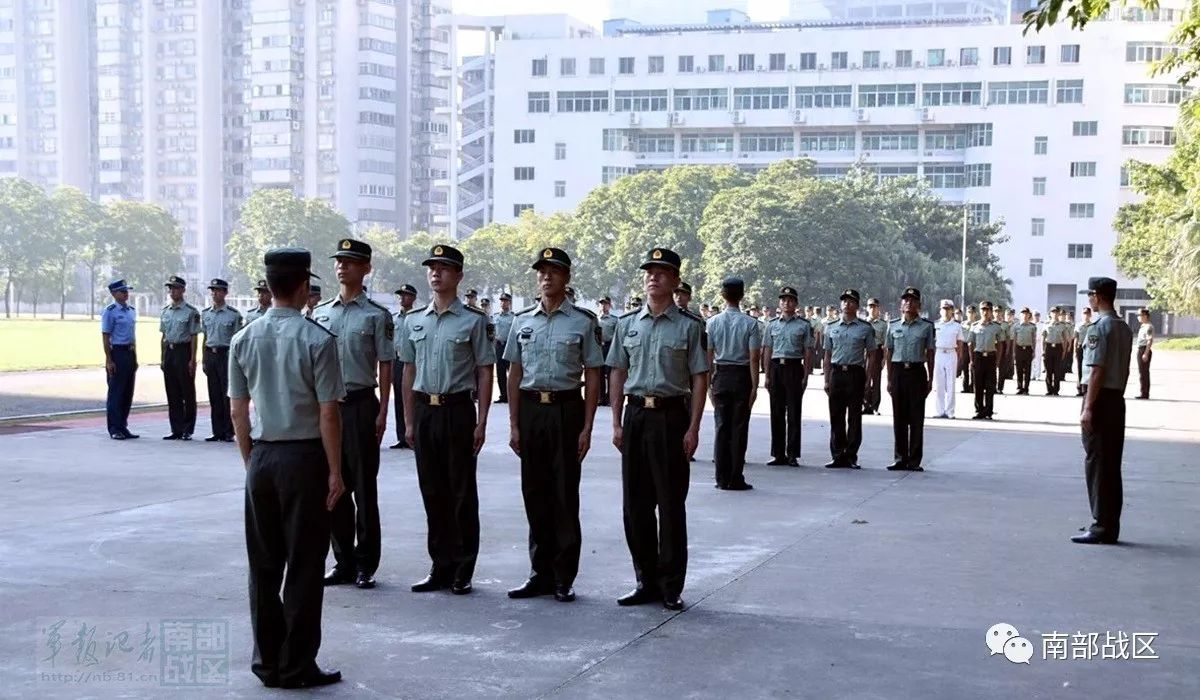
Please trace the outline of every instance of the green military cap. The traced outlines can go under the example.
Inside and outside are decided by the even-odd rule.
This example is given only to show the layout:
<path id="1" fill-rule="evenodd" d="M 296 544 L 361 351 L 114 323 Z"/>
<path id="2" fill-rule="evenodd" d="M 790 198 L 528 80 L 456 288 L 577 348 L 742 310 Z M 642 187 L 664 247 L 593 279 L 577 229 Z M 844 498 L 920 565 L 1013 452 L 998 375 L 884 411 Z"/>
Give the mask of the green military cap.
<path id="1" fill-rule="evenodd" d="M 659 265 L 671 268 L 678 272 L 681 267 L 681 259 L 679 255 L 673 251 L 665 248 L 654 248 L 648 251 L 645 261 L 639 266 L 643 270 L 655 265 Z"/>
<path id="2" fill-rule="evenodd" d="M 265 279 L 260 279 L 254 287 L 254 291 L 269 291 L 269 288 Z"/>
<path id="3" fill-rule="evenodd" d="M 690 295 L 693 293 L 692 287 L 689 283 L 685 282 L 681 282 L 679 286 L 674 292 L 680 293 L 684 293 Z"/>
<path id="4" fill-rule="evenodd" d="M 607 295 L 603 295 L 598 301 L 603 304 L 606 303 L 611 305 L 612 303 L 611 297 Z"/>
<path id="5" fill-rule="evenodd" d="M 854 289 L 846 289 L 839 297 L 840 300 L 845 300 L 849 299 L 860 303 L 860 293 Z M 877 304 L 877 300 L 873 299 L 868 299 L 868 305 L 873 301 Z"/>
<path id="6" fill-rule="evenodd" d="M 464 265 L 464 256 L 458 249 L 448 245 L 436 245 L 432 247 L 430 257 L 424 260 L 422 265 L 427 266 L 435 262 L 445 263 L 457 267 L 461 269 Z"/>
<path id="7" fill-rule="evenodd" d="M 501 301 L 512 301 L 512 295 L 506 292 L 500 294 L 499 299 Z"/>
<path id="8" fill-rule="evenodd" d="M 1020 310 L 1022 314 L 1031 313 L 1031 309 L 1028 307 L 1024 307 Z"/>
<path id="9" fill-rule="evenodd" d="M 168 279 L 164 286 L 169 287 L 175 287 L 186 288 L 187 283 L 185 279 L 179 276 L 172 275 Z"/>
<path id="10" fill-rule="evenodd" d="M 968 311 L 976 311 L 977 309 L 978 308 L 974 305 L 969 305 L 967 308 Z"/>
<path id="11" fill-rule="evenodd" d="M 867 307 L 874 306 L 878 306 L 879 302 L 878 298 L 872 297 L 867 300 Z M 845 298 L 845 295 L 842 296 Z"/>
<path id="12" fill-rule="evenodd" d="M 309 296 L 320 296 L 322 292 L 320 285 L 310 285 L 309 290 Z"/>
<path id="13" fill-rule="evenodd" d="M 353 239 L 346 238 L 340 240 L 338 244 L 338 250 L 330 257 L 337 258 L 343 257 L 368 261 L 372 258 L 372 249 L 370 245 L 365 242 Z"/>
<path id="14" fill-rule="evenodd" d="M 311 263 L 311 255 L 309 251 L 302 248 L 290 247 L 283 247 L 270 250 L 264 256 L 264 264 L 268 272 L 279 272 L 297 270 L 303 270 L 311 277 L 320 277 L 310 271 Z M 265 280 L 261 284 L 266 287 Z"/>
<path id="15" fill-rule="evenodd" d="M 1086 289 L 1081 291 L 1080 294 L 1096 294 L 1111 298 L 1115 298 L 1117 287 L 1117 282 L 1112 278 L 1100 276 L 1101 277 L 1090 277 Z"/>
<path id="16" fill-rule="evenodd" d="M 396 295 L 409 294 L 415 296 L 417 295 L 417 290 L 413 285 L 409 284 L 403 284 L 394 292 Z"/>
<path id="17" fill-rule="evenodd" d="M 465 295 L 466 298 L 478 298 L 478 293 L 476 289 L 472 288 L 468 289 Z"/>
<path id="18" fill-rule="evenodd" d="M 791 298 L 794 300 L 798 300 L 798 296 L 796 291 L 794 288 L 785 286 L 780 289 L 779 296 L 780 299 L 787 298 Z"/>
<path id="19" fill-rule="evenodd" d="M 901 299 L 909 298 L 913 298 L 917 301 L 921 301 L 921 294 L 918 288 L 911 287 L 906 287 L 904 291 L 901 296 Z"/>
<path id="20" fill-rule="evenodd" d="M 229 286 L 228 282 L 224 280 L 217 278 L 213 278 L 210 282 L 207 288 L 208 290 L 217 289 L 228 290 Z"/>
<path id="21" fill-rule="evenodd" d="M 989 301 L 984 301 L 979 304 L 979 310 L 992 310 L 994 305 Z"/>
<path id="22" fill-rule="evenodd" d="M 744 291 L 744 281 L 740 278 L 731 276 L 722 280 L 722 290 L 735 292 Z"/>
<path id="23" fill-rule="evenodd" d="M 562 249 L 551 247 L 547 247 L 542 250 L 537 259 L 532 263 L 531 268 L 536 270 L 545 264 L 553 264 L 565 268 L 569 270 L 572 265 L 571 257 Z"/>

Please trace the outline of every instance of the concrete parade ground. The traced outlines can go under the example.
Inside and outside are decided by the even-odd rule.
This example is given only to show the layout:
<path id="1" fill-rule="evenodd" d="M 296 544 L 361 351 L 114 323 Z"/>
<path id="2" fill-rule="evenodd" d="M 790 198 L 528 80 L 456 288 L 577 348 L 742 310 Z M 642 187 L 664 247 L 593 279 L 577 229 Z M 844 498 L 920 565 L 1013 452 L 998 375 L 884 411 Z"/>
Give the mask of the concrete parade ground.
<path id="1" fill-rule="evenodd" d="M 1073 376 L 1056 399 L 1035 382 L 1032 396 L 998 395 L 994 423 L 971 421 L 971 398 L 959 393 L 958 420 L 927 419 L 925 473 L 887 472 L 892 453 L 890 406 L 866 419 L 860 471 L 828 470 L 828 409 L 816 374 L 805 398 L 802 468 L 770 467 L 767 393 L 761 389 L 751 427 L 747 493 L 713 489 L 711 411 L 705 418 L 688 501 L 690 558 L 683 613 L 654 605 L 620 609 L 614 600 L 634 585 L 621 519 L 620 459 L 611 442 L 609 409 L 600 409 L 582 481 L 583 554 L 575 604 L 505 597 L 529 572 L 518 460 L 507 447 L 507 407 L 494 405 L 479 466 L 482 542 L 473 595 L 413 594 L 408 586 L 426 573 L 425 524 L 411 451 L 383 450 L 379 494 L 383 525 L 383 555 L 376 589 L 326 588 L 319 664 L 343 671 L 343 683 L 302 694 L 329 698 L 1049 698 L 1200 698 L 1200 352 L 1157 352 L 1152 401 L 1135 401 L 1136 371 L 1129 391 L 1121 545 L 1082 547 L 1067 539 L 1089 522 Z M 153 407 L 130 418 L 139 441 L 109 441 L 102 414 L 0 422 L 0 698 L 284 697 L 288 691 L 265 689 L 252 674 L 243 519 L 243 468 L 231 444 L 160 441 L 168 431 L 165 412 Z M 11 416 L 92 408 L 104 396 L 101 370 L 0 374 L 0 409 Z M 1008 623 L 1030 644 L 1031 660 L 989 651 L 985 634 L 996 623 Z M 162 401 L 158 367 L 139 371 L 138 403 Z M 197 439 L 209 434 L 207 409 L 201 407 Z"/>

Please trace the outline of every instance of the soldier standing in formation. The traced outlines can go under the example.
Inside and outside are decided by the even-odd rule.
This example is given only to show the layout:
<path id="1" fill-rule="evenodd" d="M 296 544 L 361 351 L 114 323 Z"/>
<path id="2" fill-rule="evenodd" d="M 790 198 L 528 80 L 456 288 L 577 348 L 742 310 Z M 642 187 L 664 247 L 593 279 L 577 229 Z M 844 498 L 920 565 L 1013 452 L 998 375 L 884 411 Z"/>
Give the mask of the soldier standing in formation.
<path id="1" fill-rule="evenodd" d="M 1003 394 L 1006 380 L 1014 378 L 1015 365 L 1012 327 L 1015 319 L 1014 309 L 1006 308 L 1002 310 L 1001 320 L 999 322 L 1002 328 L 1004 337 L 998 363 L 997 393 Z"/>
<path id="2" fill-rule="evenodd" d="M 405 364 L 404 378 L 407 442 L 414 447 L 418 480 L 427 517 L 427 546 L 431 561 L 430 574 L 410 587 L 414 593 L 447 589 L 458 595 L 470 594 L 479 545 L 477 457 L 485 442 L 495 363 L 494 327 L 482 312 L 459 301 L 457 288 L 463 277 L 464 256 L 450 245 L 435 245 L 424 263 L 431 292 L 430 304 L 407 319 L 406 337 L 400 344 L 399 360 Z M 472 401 L 472 391 L 477 392 L 477 408 Z"/>
<path id="3" fill-rule="evenodd" d="M 1154 340 L 1154 331 L 1149 310 L 1143 307 L 1138 313 L 1139 327 L 1138 325 L 1136 350 L 1140 392 L 1137 398 L 1144 400 L 1149 399 L 1151 383 L 1150 376 L 1150 368 L 1152 356 L 1152 348 Z"/>
<path id="4" fill-rule="evenodd" d="M 1092 324 L 1092 311 L 1090 307 L 1085 306 L 1081 315 L 1081 320 L 1079 324 L 1074 330 L 1074 347 L 1076 366 L 1077 390 L 1077 396 L 1084 396 L 1083 377 L 1083 351 L 1087 333 L 1087 328 Z"/>
<path id="5" fill-rule="evenodd" d="M 1072 541 L 1083 544 L 1115 544 L 1119 538 L 1123 491 L 1121 469 L 1126 417 L 1124 393 L 1128 381 L 1132 333 L 1128 325 L 1115 314 L 1114 305 L 1117 288 L 1116 281 L 1106 277 L 1089 278 L 1087 293 L 1089 305 L 1095 312 L 1095 320 L 1088 328 L 1085 341 L 1083 384 L 1087 387 L 1080 417 L 1081 432 L 1085 451 L 1085 474 L 1093 522 L 1084 533 L 1071 537 Z"/>
<path id="6" fill-rule="evenodd" d="M 582 461 L 588 452 L 599 393 L 600 369 L 604 364 L 599 323 L 592 312 L 575 306 L 564 294 L 570 278 L 571 258 L 559 248 L 545 248 L 531 267 L 537 272 L 540 302 L 516 315 L 504 349 L 512 368 L 508 378 L 510 396 L 518 397 L 510 407 L 510 446 L 520 458 L 522 492 L 529 528 L 530 575 L 524 584 L 507 592 L 510 598 L 529 598 L 552 593 L 558 602 L 575 601 L 573 583 L 578 571 L 581 543 L 579 515 L 579 490 Z"/>
<path id="7" fill-rule="evenodd" d="M 729 277 L 722 281 L 721 294 L 725 302 L 724 310 L 707 321 L 708 347 L 708 362 L 713 369 L 710 387 L 715 423 L 714 447 L 715 487 L 724 490 L 749 490 L 753 486 L 744 480 L 745 455 L 747 450 L 751 409 L 757 395 L 760 354 L 762 343 L 760 322 L 741 311 L 740 304 L 744 296 L 744 282 L 741 278 Z"/>
<path id="8" fill-rule="evenodd" d="M 901 317 L 891 322 L 887 330 L 885 360 L 887 367 L 888 392 L 892 399 L 895 461 L 887 470 L 922 471 L 924 410 L 926 399 L 933 386 L 936 339 L 934 324 L 919 316 L 921 300 L 920 290 L 908 286 L 901 296 Z"/>
<path id="9" fill-rule="evenodd" d="M 128 431 L 128 418 L 131 407 L 138 364 L 136 354 L 136 330 L 137 312 L 128 302 L 130 287 L 121 279 L 108 284 L 108 289 L 114 301 L 103 309 L 101 320 L 102 346 L 104 351 L 107 380 L 106 412 L 108 435 L 115 440 L 135 439 L 139 436 Z"/>
<path id="10" fill-rule="evenodd" d="M 339 287 L 338 294 L 315 309 L 315 321 L 336 336 L 346 394 L 341 406 L 343 466 L 347 492 L 337 505 L 332 516 L 332 547 L 336 563 L 325 579 L 327 586 L 353 582 L 360 589 L 373 589 L 381 552 L 381 530 L 378 503 L 377 482 L 380 460 L 380 445 L 386 430 L 394 357 L 394 327 L 390 311 L 370 299 L 363 286 L 364 277 L 371 272 L 372 248 L 364 242 L 352 239 L 341 239 L 333 256 Z"/>
<path id="11" fill-rule="evenodd" d="M 611 313 L 612 299 L 606 295 L 599 300 L 601 311 L 597 318 L 601 331 L 602 351 L 604 358 L 608 355 L 617 325 L 619 319 Z M 602 375 L 601 379 L 600 396 L 598 406 L 610 406 L 610 400 L 608 384 L 610 375 L 608 365 L 604 364 L 601 369 Z"/>
<path id="12" fill-rule="evenodd" d="M 975 414 L 972 420 L 992 420 L 994 412 L 994 399 L 997 362 L 1003 337 L 1003 331 L 1000 325 L 993 320 L 993 308 L 990 301 L 984 301 L 979 306 L 982 313 L 982 319 L 973 325 L 969 332 L 969 341 L 973 363 L 972 370 L 975 394 Z"/>
<path id="13" fill-rule="evenodd" d="M 254 288 L 257 295 L 257 306 L 247 311 L 245 315 L 245 325 L 264 315 L 271 308 L 272 302 L 272 295 L 265 279 L 258 281 Z"/>
<path id="14" fill-rule="evenodd" d="M 204 440 L 210 442 L 219 441 L 234 442 L 234 430 L 230 413 L 230 404 L 227 396 L 228 384 L 228 353 L 232 337 L 242 327 L 242 316 L 237 310 L 225 303 L 229 283 L 221 279 L 213 278 L 208 286 L 213 303 L 201 311 L 201 324 L 204 335 L 203 370 L 207 379 L 212 434 Z"/>
<path id="15" fill-rule="evenodd" d="M 815 338 L 812 327 L 807 319 L 796 314 L 798 295 L 793 287 L 782 287 L 779 294 L 782 314 L 770 323 L 763 345 L 762 358 L 766 373 L 765 387 L 769 394 L 771 415 L 771 460 L 768 465 L 798 467 L 802 440 L 801 424 L 803 399 L 808 380 L 807 368 L 811 366 Z"/>
<path id="16" fill-rule="evenodd" d="M 870 377 L 874 376 L 876 337 L 872 326 L 857 317 L 860 299 L 858 290 L 846 289 L 841 296 L 842 317 L 826 325 L 824 344 L 824 388 L 828 398 L 831 426 L 830 444 L 832 459 L 825 467 L 859 469 L 857 455 L 862 439 L 861 425 L 863 399 L 869 387 Z"/>
<path id="17" fill-rule="evenodd" d="M 1032 367 L 1031 377 L 1033 381 L 1042 381 L 1044 370 L 1044 342 L 1043 335 L 1046 325 L 1042 322 L 1041 313 L 1035 310 L 1033 316 L 1033 321 L 1038 330 L 1035 346 L 1034 359 Z"/>
<path id="18" fill-rule="evenodd" d="M 405 325 L 407 317 L 411 314 L 424 308 L 414 308 L 417 292 L 414 286 L 406 283 L 400 286 L 395 292 L 400 304 L 399 310 L 393 315 L 394 335 L 394 345 L 396 349 L 397 359 L 393 360 L 392 385 L 397 442 L 388 449 L 407 449 L 411 447 L 405 438 L 406 428 L 404 413 L 404 404 L 403 377 L 404 363 L 400 362 L 398 358 L 400 345 L 405 337 Z"/>
<path id="19" fill-rule="evenodd" d="M 254 645 L 252 671 L 266 687 L 301 688 L 327 685 L 341 681 L 340 671 L 323 671 L 315 663 L 321 640 L 322 572 L 329 545 L 330 527 L 329 514 L 342 495 L 339 400 L 345 395 L 335 339 L 325 330 L 300 315 L 308 293 L 310 252 L 299 249 L 274 249 L 264 256 L 268 279 L 275 294 L 274 307 L 234 336 L 230 352 L 229 395 L 239 451 L 246 469 L 245 526 L 249 573 L 249 599 Z M 256 407 L 257 421 L 251 427 L 250 402 Z"/>
<path id="20" fill-rule="evenodd" d="M 687 559 L 686 501 L 690 471 L 689 460 L 697 448 L 707 391 L 709 366 L 706 353 L 705 321 L 673 304 L 672 293 L 679 285 L 681 260 L 675 252 L 662 248 L 651 249 L 641 267 L 648 306 L 622 315 L 606 364 L 610 365 L 613 420 L 613 443 L 621 453 L 625 530 L 638 586 L 616 602 L 625 607 L 660 601 L 667 610 L 682 611 Z"/>
<path id="21" fill-rule="evenodd" d="M 1021 310 L 1022 321 L 1012 327 L 1015 369 L 1017 382 L 1017 395 L 1028 395 L 1030 387 L 1034 347 L 1037 341 L 1038 330 L 1036 324 L 1033 323 L 1030 309 L 1026 307 Z"/>
<path id="22" fill-rule="evenodd" d="M 881 381 L 885 339 L 889 324 L 880 316 L 879 299 L 871 297 L 867 301 L 868 315 L 867 322 L 875 332 L 876 348 L 873 352 L 874 356 L 873 373 L 870 378 L 869 385 L 864 402 L 863 409 L 863 415 L 878 414 L 881 403 Z"/>
<path id="23" fill-rule="evenodd" d="M 693 294 L 691 284 L 681 281 L 679 287 L 674 292 L 673 297 L 675 303 L 680 309 L 690 311 L 690 304 Z"/>
<path id="24" fill-rule="evenodd" d="M 171 276 L 166 284 L 170 300 L 163 308 L 160 315 L 160 324 L 162 356 L 161 366 L 164 377 L 171 431 L 163 440 L 191 440 L 195 425 L 196 413 L 195 381 L 196 359 L 196 336 L 200 331 L 200 312 L 184 300 L 186 281 L 179 276 Z"/>
<path id="25" fill-rule="evenodd" d="M 1056 306 L 1050 309 L 1051 316 L 1049 323 L 1043 332 L 1044 349 L 1043 354 L 1045 363 L 1047 396 L 1059 396 L 1061 376 L 1061 364 L 1064 360 L 1063 347 L 1065 339 L 1064 334 L 1064 327 L 1059 316 L 1060 308 Z"/>
<path id="26" fill-rule="evenodd" d="M 499 397 L 495 403 L 509 403 L 508 380 L 508 372 L 509 362 L 505 357 L 505 347 L 514 321 L 515 315 L 512 310 L 512 296 L 506 292 L 500 295 L 501 311 L 492 318 L 495 331 L 496 374 Z"/>
<path id="27" fill-rule="evenodd" d="M 953 419 L 955 415 L 956 401 L 955 381 L 965 333 L 962 324 L 954 318 L 954 303 L 948 299 L 943 299 L 940 304 L 941 318 L 935 325 L 934 387 L 936 392 L 936 417 Z"/>
<path id="28" fill-rule="evenodd" d="M 318 285 L 310 285 L 309 292 L 303 314 L 307 318 L 312 318 L 316 306 L 320 304 L 321 300 L 321 287 Z"/>
<path id="29" fill-rule="evenodd" d="M 974 385 L 974 375 L 975 369 L 973 356 L 969 344 L 969 339 L 964 338 L 963 355 L 960 359 L 959 367 L 962 373 L 962 393 L 973 394 L 975 390 Z M 967 316 L 963 324 L 965 334 L 969 334 L 974 327 L 979 321 L 979 316 L 976 305 L 968 305 L 967 310 Z"/>

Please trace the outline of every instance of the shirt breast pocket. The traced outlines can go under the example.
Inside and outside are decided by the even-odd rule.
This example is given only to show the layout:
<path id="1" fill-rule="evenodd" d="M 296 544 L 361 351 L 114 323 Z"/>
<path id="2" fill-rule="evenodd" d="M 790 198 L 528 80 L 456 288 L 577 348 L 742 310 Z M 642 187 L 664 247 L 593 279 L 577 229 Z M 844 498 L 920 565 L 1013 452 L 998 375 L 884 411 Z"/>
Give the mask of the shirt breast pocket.
<path id="1" fill-rule="evenodd" d="M 414 359 L 423 363 L 431 359 L 426 356 L 428 348 L 427 335 L 427 331 L 422 330 L 409 332 L 408 339 L 413 345 L 414 353 Z"/>
<path id="2" fill-rule="evenodd" d="M 628 358 L 628 364 L 631 368 L 642 364 L 643 343 L 640 337 L 631 338 L 627 337 L 621 342 Z"/>
<path id="3" fill-rule="evenodd" d="M 686 362 L 687 356 L 687 345 L 685 340 L 665 341 L 661 348 L 660 352 L 663 359 L 669 362 Z"/>
<path id="4" fill-rule="evenodd" d="M 446 342 L 446 349 L 448 357 L 456 362 L 467 360 L 472 357 L 471 339 L 468 334 L 450 336 Z"/>
<path id="5" fill-rule="evenodd" d="M 575 334 L 556 338 L 554 343 L 556 358 L 570 366 L 578 366 L 580 363 L 581 336 Z"/>

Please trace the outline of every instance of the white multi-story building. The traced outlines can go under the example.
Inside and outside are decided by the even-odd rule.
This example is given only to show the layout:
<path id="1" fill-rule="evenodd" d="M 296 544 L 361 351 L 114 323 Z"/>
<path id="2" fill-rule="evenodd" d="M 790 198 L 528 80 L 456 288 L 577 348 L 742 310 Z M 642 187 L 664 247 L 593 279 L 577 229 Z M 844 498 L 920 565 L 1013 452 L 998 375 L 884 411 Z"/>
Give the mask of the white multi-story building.
<path id="1" fill-rule="evenodd" d="M 1122 20 L 1096 22 L 1080 33 L 1062 27 L 1027 35 L 1019 24 L 997 24 L 989 18 L 910 20 L 831 20 L 814 25 L 781 23 L 702 29 L 693 27 L 629 29 L 618 38 L 501 40 L 495 48 L 494 173 L 487 174 L 496 221 L 511 220 L 526 209 L 547 212 L 572 209 L 593 188 L 629 173 L 687 163 L 723 163 L 755 170 L 781 158 L 807 157 L 816 161 L 819 176 L 837 177 L 858 161 L 885 177 L 916 176 L 928 181 L 945 201 L 967 202 L 978 220 L 1003 220 L 1009 240 L 997 248 L 1017 303 L 1040 307 L 1078 304 L 1076 292 L 1090 275 L 1107 274 L 1136 289 L 1137 283 L 1118 277 L 1110 252 L 1117 238 L 1110 225 L 1119 204 L 1132 200 L 1122 165 L 1129 158 L 1158 162 L 1170 152 L 1178 104 L 1188 92 L 1165 77 L 1149 78 L 1148 62 L 1166 51 L 1173 12 L 1130 10 Z"/>
<path id="2" fill-rule="evenodd" d="M 608 17 L 632 20 L 645 24 L 662 24 L 701 23 L 706 20 L 707 11 L 719 9 L 733 10 L 744 15 L 748 12 L 749 0 L 711 0 L 707 2 L 698 2 L 694 0 L 610 0 Z"/>

